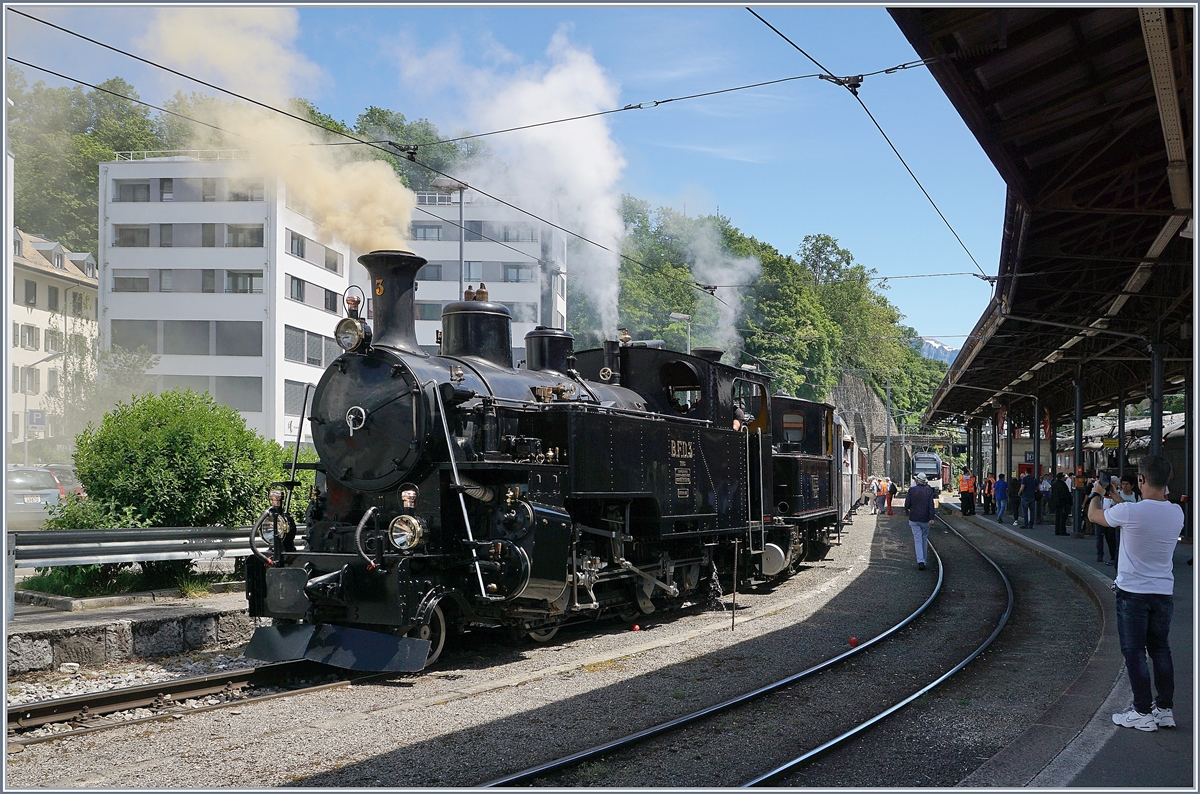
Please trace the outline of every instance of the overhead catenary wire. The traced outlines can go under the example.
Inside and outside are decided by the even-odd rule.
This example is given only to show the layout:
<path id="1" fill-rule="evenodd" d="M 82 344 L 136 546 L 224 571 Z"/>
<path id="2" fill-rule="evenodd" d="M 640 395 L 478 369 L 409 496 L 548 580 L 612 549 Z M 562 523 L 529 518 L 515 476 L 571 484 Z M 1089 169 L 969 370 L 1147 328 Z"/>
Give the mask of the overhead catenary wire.
<path id="1" fill-rule="evenodd" d="M 328 127 L 317 122 L 187 74 L 18 10 L 9 6 L 10 11 L 115 52 L 250 103 L 258 107 L 278 113 L 306 124 L 380 151 L 390 156 L 395 156 L 397 152 L 380 144 L 362 139 L 344 131 Z M 432 172 L 453 180 L 461 185 L 508 207 L 559 230 L 584 242 L 614 254 L 620 258 L 646 269 L 655 270 L 647 264 L 546 219 L 530 211 L 502 199 L 464 181 L 417 160 L 411 145 L 388 142 L 392 147 L 399 148 L 408 160 Z M 662 271 L 657 271 L 665 276 L 703 292 L 724 305 L 729 305 L 712 290 L 697 282 L 684 280 Z M 407 147 L 411 151 L 403 151 Z"/>
<path id="2" fill-rule="evenodd" d="M 858 93 L 857 88 L 838 78 L 829 70 L 778 29 L 751 8 L 747 7 L 747 10 L 828 75 L 833 81 L 844 87 L 853 95 L 921 191 L 968 256 L 979 271 L 986 276 L 985 272 L 946 217 L 897 149 Z"/>
<path id="3" fill-rule="evenodd" d="M 226 134 L 241 136 L 242 134 L 150 103 L 72 77 L 7 55 L 8 60 L 25 66 L 131 102 L 145 106 L 190 122 L 202 125 Z M 540 258 L 479 232 L 472 232 L 487 241 L 492 242 L 534 261 L 543 262 Z M 443 218 L 417 205 L 416 210 L 465 231 L 466 228 L 451 220 Z"/>

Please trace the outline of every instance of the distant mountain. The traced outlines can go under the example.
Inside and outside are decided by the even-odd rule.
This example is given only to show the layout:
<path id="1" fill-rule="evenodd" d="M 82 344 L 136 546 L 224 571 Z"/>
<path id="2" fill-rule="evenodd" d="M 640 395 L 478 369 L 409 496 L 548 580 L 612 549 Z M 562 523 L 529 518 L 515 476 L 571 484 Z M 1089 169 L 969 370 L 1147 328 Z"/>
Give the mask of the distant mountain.
<path id="1" fill-rule="evenodd" d="M 924 340 L 919 353 L 925 358 L 942 361 L 948 364 L 952 364 L 956 357 L 959 350 L 958 348 L 951 348 L 938 342 L 930 340 Z"/>

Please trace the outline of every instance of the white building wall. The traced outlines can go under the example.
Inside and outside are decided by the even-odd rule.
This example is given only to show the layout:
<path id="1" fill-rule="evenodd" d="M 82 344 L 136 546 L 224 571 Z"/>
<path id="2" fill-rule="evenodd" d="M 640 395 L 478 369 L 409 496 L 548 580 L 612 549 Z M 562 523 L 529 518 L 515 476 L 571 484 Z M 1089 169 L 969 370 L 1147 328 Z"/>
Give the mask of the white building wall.
<path id="1" fill-rule="evenodd" d="M 158 376 L 158 384 L 184 377 L 206 378 L 218 401 L 224 401 L 220 378 L 261 378 L 259 411 L 238 407 L 250 427 L 282 443 L 295 441 L 298 417 L 287 412 L 285 380 L 299 384 L 317 381 L 324 369 L 324 345 L 320 365 L 287 361 L 285 328 L 299 329 L 303 334 L 332 338 L 334 325 L 344 313 L 341 296 L 349 284 L 353 253 L 346 244 L 331 238 L 311 219 L 286 205 L 286 185 L 277 180 L 262 178 L 261 200 L 232 201 L 224 189 L 254 172 L 252 163 L 244 160 L 199 160 L 192 157 L 178 156 L 146 159 L 127 159 L 101 164 L 100 248 L 102 345 L 111 347 L 113 320 L 151 320 L 159 323 L 157 343 L 160 361 L 150 374 Z M 261 356 L 220 355 L 211 340 L 208 355 L 176 355 L 164 351 L 166 322 L 177 320 L 261 322 L 262 330 Z M 155 292 L 155 273 L 163 271 L 214 271 L 213 292 Z M 161 224 L 217 224 L 213 247 L 180 246 L 177 231 L 171 247 L 158 246 Z M 226 247 L 221 224 L 262 225 L 262 247 Z M 261 293 L 226 292 L 222 271 L 262 272 Z M 150 292 L 117 292 L 115 278 L 123 271 L 150 271 Z M 118 226 L 150 225 L 149 246 L 118 246 Z M 206 179 L 217 180 L 216 201 L 189 200 L 182 181 Z M 122 182 L 148 183 L 149 201 L 116 201 Z M 291 255 L 290 232 L 306 237 L 306 259 Z M 328 270 L 323 264 L 326 247 L 341 255 L 340 273 Z M 158 188 L 160 179 L 175 179 L 172 200 L 162 202 Z M 306 303 L 292 299 L 292 278 L 303 280 Z M 327 289 L 336 311 L 324 309 Z M 305 427 L 304 442 L 311 442 L 311 435 Z"/>

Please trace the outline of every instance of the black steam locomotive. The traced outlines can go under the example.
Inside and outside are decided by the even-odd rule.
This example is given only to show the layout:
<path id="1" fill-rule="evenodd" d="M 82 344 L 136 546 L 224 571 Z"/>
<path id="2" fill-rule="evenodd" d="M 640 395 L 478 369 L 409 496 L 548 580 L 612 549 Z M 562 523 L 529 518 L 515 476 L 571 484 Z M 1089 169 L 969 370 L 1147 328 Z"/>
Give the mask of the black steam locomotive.
<path id="1" fill-rule="evenodd" d="M 418 670 L 437 659 L 448 633 L 469 626 L 506 626 L 537 641 L 548 641 L 563 623 L 612 615 L 647 614 L 686 600 L 701 599 L 729 584 L 783 577 L 803 559 L 823 556 L 830 529 L 840 518 L 842 444 L 831 406 L 768 393 L 768 376 L 719 363 L 720 351 L 675 352 L 657 343 L 610 341 L 601 349 L 574 352 L 571 334 L 542 326 L 527 334 L 525 368 L 513 368 L 510 312 L 472 292 L 443 308 L 440 355 L 423 353 L 414 336 L 414 278 L 426 260 L 405 251 L 381 251 L 362 256 L 375 296 L 372 329 L 359 314 L 353 297 L 335 335 L 344 352 L 329 366 L 316 388 L 309 418 L 324 488 L 314 494 L 306 527 L 298 532 L 276 500 L 255 529 L 246 583 L 251 615 L 276 619 L 256 632 L 246 654 L 269 661 L 303 657 L 354 669 Z"/>

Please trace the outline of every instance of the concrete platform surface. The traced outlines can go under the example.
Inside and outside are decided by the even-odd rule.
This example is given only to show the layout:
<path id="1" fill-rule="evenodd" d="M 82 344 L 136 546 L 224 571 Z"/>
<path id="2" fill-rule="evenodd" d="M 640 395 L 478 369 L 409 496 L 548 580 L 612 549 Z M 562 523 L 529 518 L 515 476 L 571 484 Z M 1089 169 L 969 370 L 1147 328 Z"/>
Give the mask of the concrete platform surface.
<path id="1" fill-rule="evenodd" d="M 1103 702 L 1082 731 L 1072 738 L 1027 785 L 1042 787 L 1092 789 L 1134 787 L 1145 788 L 1197 788 L 1194 752 L 1196 729 L 1194 619 L 1195 567 L 1187 562 L 1193 558 L 1194 546 L 1180 543 L 1174 553 L 1174 610 L 1169 639 L 1175 675 L 1174 712 L 1178 728 L 1144 732 L 1115 726 L 1110 715 L 1125 710 L 1132 702 L 1132 694 L 1123 662 L 1118 663 L 1119 671 L 1115 683 L 1104 676 L 1083 676 L 1072 689 L 1087 688 L 1094 699 L 1103 693 Z M 1018 536 L 1051 552 L 1071 559 L 1076 567 L 1106 585 L 1116 577 L 1116 567 L 1097 562 L 1096 537 L 1055 536 L 1053 522 L 1036 524 L 1033 529 L 1015 528 L 1010 514 L 1002 524 L 993 516 L 984 516 L 978 509 L 973 519 L 979 524 Z M 957 499 L 944 497 L 942 501 L 958 509 Z M 1053 723 L 1053 715 L 1047 715 L 1047 722 Z"/>

